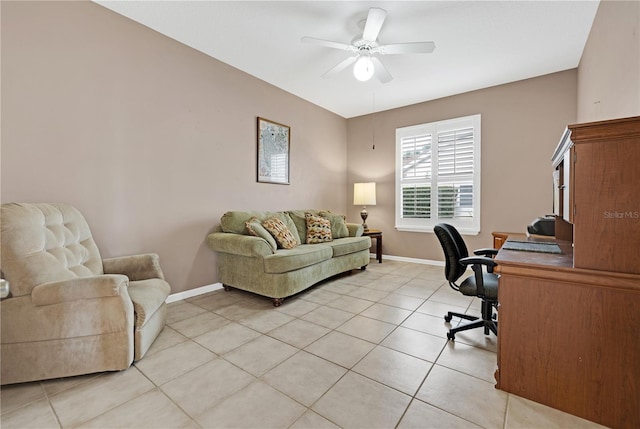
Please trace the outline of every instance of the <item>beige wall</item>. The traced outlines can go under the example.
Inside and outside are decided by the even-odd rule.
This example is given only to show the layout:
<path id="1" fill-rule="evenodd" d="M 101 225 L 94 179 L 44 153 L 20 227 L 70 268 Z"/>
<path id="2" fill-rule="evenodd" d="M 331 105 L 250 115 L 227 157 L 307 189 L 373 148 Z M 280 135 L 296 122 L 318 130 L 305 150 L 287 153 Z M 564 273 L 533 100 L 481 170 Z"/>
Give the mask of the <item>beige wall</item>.
<path id="1" fill-rule="evenodd" d="M 378 205 L 370 208 L 369 226 L 384 229 L 384 253 L 404 257 L 441 260 L 442 255 L 433 234 L 401 233 L 394 231 L 394 128 L 476 113 L 482 113 L 482 230 L 480 236 L 466 237 L 470 248 L 490 246 L 492 231 L 522 231 L 534 217 L 552 211 L 550 156 L 566 124 L 640 114 L 638 87 L 638 2 L 602 2 L 578 70 L 568 71 L 375 114 L 376 150 L 371 150 L 372 115 L 345 120 L 90 2 L 2 2 L 1 7 L 2 24 L 2 104 L 1 201 L 65 201 L 78 207 L 85 213 L 104 257 L 143 252 L 158 252 L 174 293 L 216 282 L 215 255 L 204 246 L 204 238 L 225 211 L 232 209 L 271 209 L 321 207 L 347 213 L 350 221 L 359 222 L 359 208 L 350 204 L 355 181 L 372 180 L 378 182 Z M 292 126 L 291 186 L 259 184 L 255 181 L 255 122 L 258 115 Z"/>
<path id="2" fill-rule="evenodd" d="M 600 5 L 578 69 L 428 102 L 376 114 L 373 120 L 371 115 L 350 119 L 348 123 L 348 193 L 351 200 L 353 182 L 372 180 L 378 182 L 378 205 L 369 208 L 369 227 L 384 229 L 384 254 L 423 259 L 442 260 L 441 250 L 433 234 L 398 232 L 394 229 L 394 197 L 395 128 L 405 126 L 478 113 L 482 113 L 482 222 L 480 235 L 465 237 L 470 248 L 490 246 L 492 231 L 524 231 L 527 224 L 535 217 L 552 211 L 552 192 L 550 158 L 565 126 L 569 124 L 640 115 L 640 1 L 603 0 Z M 351 205 L 349 199 L 347 203 L 349 218 L 357 221 L 359 208 Z M 373 121 L 375 125 L 376 150 L 371 150 Z"/>
<path id="3" fill-rule="evenodd" d="M 346 198 L 346 120 L 178 43 L 95 4 L 86 2 L 2 2 L 2 117 L 1 202 L 68 202 L 78 207 L 86 217 L 104 257 L 144 252 L 158 252 L 173 293 L 217 282 L 215 255 L 203 244 L 207 234 L 225 211 L 235 209 L 325 208 L 344 213 Z M 291 126 L 291 185 L 256 184 L 256 116 L 265 117 Z"/>
<path id="4" fill-rule="evenodd" d="M 601 1 L 601 2 L 579 65 L 578 72 L 577 122 L 587 122 L 640 115 L 640 2 L 636 0 L 632 1 Z"/>
<path id="5" fill-rule="evenodd" d="M 353 194 L 352 183 L 362 181 L 377 181 L 377 205 L 369 208 L 368 227 L 383 229 L 383 254 L 431 260 L 443 260 L 442 251 L 433 233 L 398 232 L 394 229 L 395 181 L 395 128 L 475 114 L 482 114 L 482 140 L 481 233 L 477 236 L 464 236 L 469 248 L 490 247 L 492 243 L 491 231 L 525 232 L 528 224 L 538 216 L 552 212 L 552 170 L 550 158 L 567 124 L 574 122 L 576 117 L 576 69 L 472 92 L 348 120 L 348 178 L 350 199 Z M 355 221 L 361 208 L 348 204 L 349 218 Z M 372 127 L 375 121 L 376 149 L 372 150 Z"/>

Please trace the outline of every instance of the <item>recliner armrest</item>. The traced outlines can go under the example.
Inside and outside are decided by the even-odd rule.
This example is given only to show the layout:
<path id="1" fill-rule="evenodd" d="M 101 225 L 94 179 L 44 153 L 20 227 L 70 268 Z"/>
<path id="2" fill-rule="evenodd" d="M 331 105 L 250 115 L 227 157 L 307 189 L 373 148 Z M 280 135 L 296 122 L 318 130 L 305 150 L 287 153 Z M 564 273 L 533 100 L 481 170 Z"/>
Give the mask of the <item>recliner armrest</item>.
<path id="1" fill-rule="evenodd" d="M 42 306 L 84 299 L 91 299 L 118 296 L 128 287 L 129 279 L 123 275 L 104 275 L 92 277 L 83 277 L 67 280 L 44 283 L 33 288 L 31 296 L 33 305 Z"/>
<path id="2" fill-rule="evenodd" d="M 120 274 L 125 275 L 132 281 L 145 280 L 155 278 L 164 279 L 163 273 L 160 267 L 159 256 L 154 253 L 143 254 L 103 259 L 103 269 L 105 274 Z"/>

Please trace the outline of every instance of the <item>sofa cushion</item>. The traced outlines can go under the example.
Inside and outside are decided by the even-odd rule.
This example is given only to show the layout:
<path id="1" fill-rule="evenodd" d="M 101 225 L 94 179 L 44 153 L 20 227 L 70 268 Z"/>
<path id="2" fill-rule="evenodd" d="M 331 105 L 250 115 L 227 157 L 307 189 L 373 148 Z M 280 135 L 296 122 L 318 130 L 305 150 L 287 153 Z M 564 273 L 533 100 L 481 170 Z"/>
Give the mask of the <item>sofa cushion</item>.
<path id="1" fill-rule="evenodd" d="M 324 244 L 305 244 L 292 249 L 278 249 L 275 254 L 264 257 L 264 268 L 266 273 L 278 274 L 296 270 L 322 262 L 331 258 L 333 253 L 332 248 Z"/>
<path id="2" fill-rule="evenodd" d="M 254 217 L 261 221 L 274 217 L 280 219 L 292 233 L 298 244 L 300 244 L 301 240 L 297 231 L 296 227 L 291 218 L 286 212 L 251 211 L 229 211 L 222 216 L 220 225 L 223 232 L 240 234 L 245 235 L 249 235 L 245 223 Z"/>
<path id="3" fill-rule="evenodd" d="M 310 213 L 306 213 L 305 217 L 306 219 L 306 242 L 309 244 L 315 244 L 332 241 L 332 235 L 330 220 Z"/>
<path id="4" fill-rule="evenodd" d="M 290 217 L 295 225 L 298 233 L 301 240 L 301 244 L 306 244 L 306 213 L 310 213 L 314 215 L 319 215 L 320 211 L 313 209 L 309 209 L 307 210 L 292 210 L 287 212 Z"/>
<path id="5" fill-rule="evenodd" d="M 349 237 L 349 231 L 346 225 L 346 216 L 338 214 L 333 213 L 329 211 L 320 211 L 320 216 L 326 218 L 330 221 L 331 225 L 332 238 L 335 239 L 340 238 Z"/>
<path id="6" fill-rule="evenodd" d="M 366 236 L 362 236 L 360 237 L 348 237 L 335 240 L 329 243 L 324 244 L 331 247 L 333 251 L 333 257 L 345 255 L 371 248 L 371 241 L 370 237 Z"/>
<path id="7" fill-rule="evenodd" d="M 252 218 L 256 218 L 261 221 L 273 216 L 276 215 L 276 212 L 248 211 L 229 211 L 224 213 L 220 220 L 220 226 L 223 232 L 248 235 L 248 231 L 246 229 L 246 222 L 250 221 Z"/>
<path id="8" fill-rule="evenodd" d="M 277 243 L 279 248 L 288 249 L 292 249 L 296 247 L 298 243 L 289 228 L 285 225 L 283 221 L 275 217 L 272 217 L 262 222 L 262 226 L 271 234 Z"/>
<path id="9" fill-rule="evenodd" d="M 270 245 L 274 252 L 277 248 L 277 244 L 275 240 L 271 234 L 262 226 L 261 221 L 254 216 L 250 220 L 245 223 L 246 228 L 250 235 L 262 238 Z"/>

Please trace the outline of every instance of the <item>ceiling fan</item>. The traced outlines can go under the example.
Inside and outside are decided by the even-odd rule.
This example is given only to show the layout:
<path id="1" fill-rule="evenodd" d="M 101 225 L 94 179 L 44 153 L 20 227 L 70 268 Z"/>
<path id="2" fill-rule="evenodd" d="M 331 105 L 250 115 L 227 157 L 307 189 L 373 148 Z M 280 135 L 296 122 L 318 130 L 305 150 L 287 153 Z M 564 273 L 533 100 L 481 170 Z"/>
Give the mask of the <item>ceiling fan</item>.
<path id="1" fill-rule="evenodd" d="M 387 15 L 386 11 L 380 8 L 370 8 L 367 17 L 362 35 L 357 36 L 348 44 L 304 36 L 301 40 L 302 42 L 351 52 L 353 55 L 345 59 L 321 76 L 328 78 L 334 76 L 354 63 L 354 75 L 358 80 L 367 81 L 374 75 L 384 84 L 394 79 L 376 55 L 431 53 L 435 48 L 435 43 L 431 41 L 427 42 L 416 42 L 381 45 L 377 43 L 377 38 Z"/>

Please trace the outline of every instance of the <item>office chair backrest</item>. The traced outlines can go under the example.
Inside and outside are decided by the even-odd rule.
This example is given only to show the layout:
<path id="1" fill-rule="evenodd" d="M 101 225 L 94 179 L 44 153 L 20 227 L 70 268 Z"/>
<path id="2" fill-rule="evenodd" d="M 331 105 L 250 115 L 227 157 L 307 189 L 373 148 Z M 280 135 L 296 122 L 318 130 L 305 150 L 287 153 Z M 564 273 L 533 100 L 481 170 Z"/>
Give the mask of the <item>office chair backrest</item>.
<path id="1" fill-rule="evenodd" d="M 457 289 L 455 283 L 462 275 L 466 271 L 466 267 L 458 261 L 463 258 L 468 257 L 468 251 L 465 243 L 458 231 L 452 225 L 441 223 L 434 226 L 434 231 L 443 249 L 445 256 L 445 276 L 449 283 Z"/>

